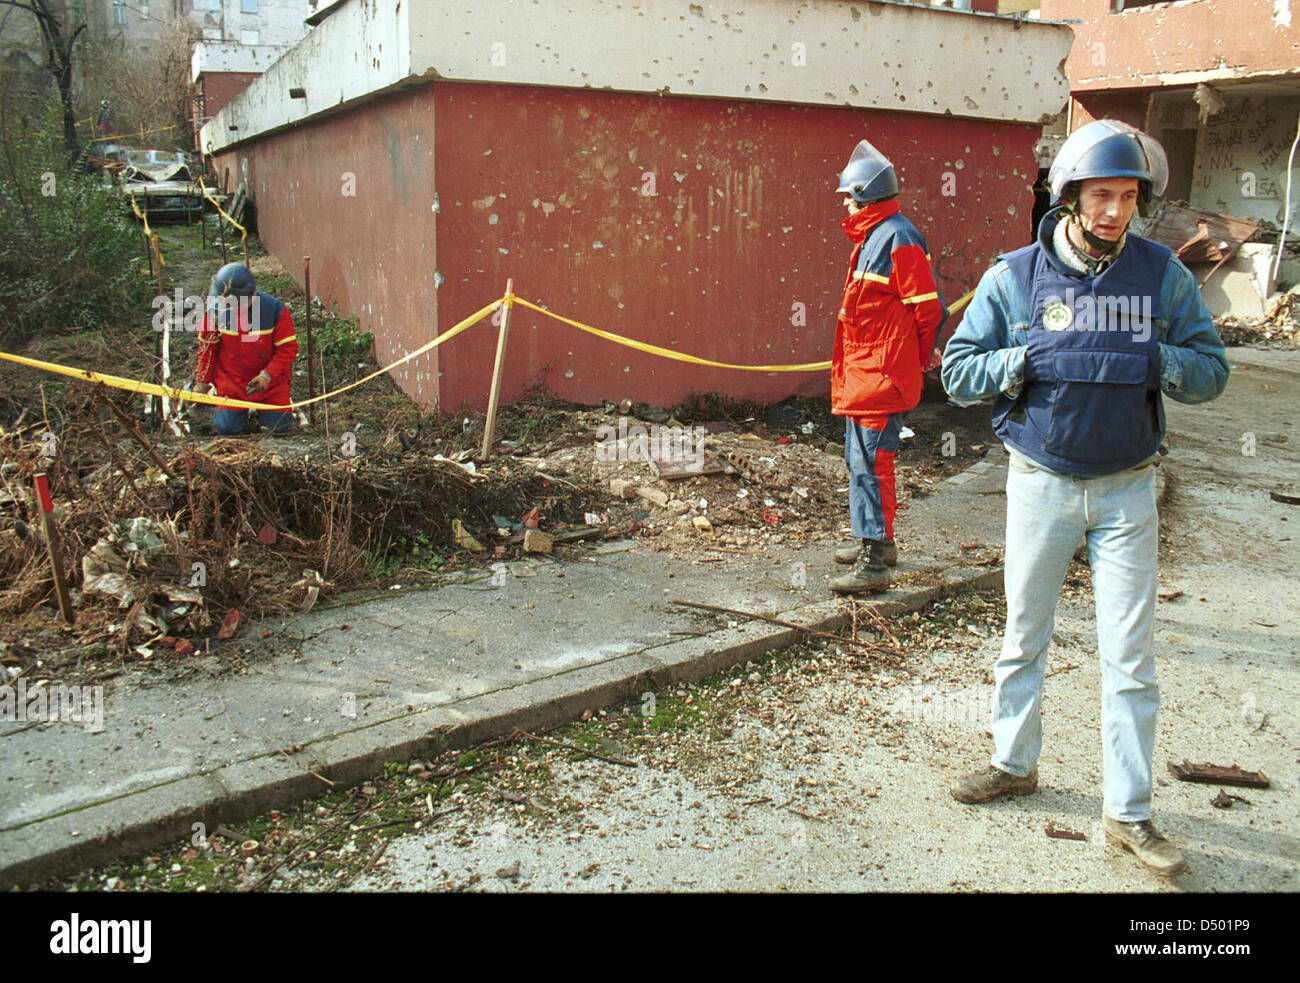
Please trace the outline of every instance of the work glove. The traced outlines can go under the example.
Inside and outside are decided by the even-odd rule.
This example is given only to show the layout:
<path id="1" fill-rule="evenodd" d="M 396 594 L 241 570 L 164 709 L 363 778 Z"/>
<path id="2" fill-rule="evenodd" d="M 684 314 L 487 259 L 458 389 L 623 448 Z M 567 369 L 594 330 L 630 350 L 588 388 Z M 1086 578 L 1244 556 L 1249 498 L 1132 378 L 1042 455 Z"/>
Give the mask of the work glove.
<path id="1" fill-rule="evenodd" d="M 271 378 L 268 373 L 263 370 L 249 382 L 246 390 L 249 395 L 265 391 L 271 384 Z"/>

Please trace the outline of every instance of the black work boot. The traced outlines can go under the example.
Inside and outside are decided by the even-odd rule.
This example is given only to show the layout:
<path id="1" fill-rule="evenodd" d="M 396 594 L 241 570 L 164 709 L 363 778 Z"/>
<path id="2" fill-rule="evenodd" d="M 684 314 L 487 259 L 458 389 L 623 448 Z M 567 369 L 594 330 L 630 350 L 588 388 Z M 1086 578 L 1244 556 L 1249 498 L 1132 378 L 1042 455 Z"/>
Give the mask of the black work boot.
<path id="1" fill-rule="evenodd" d="M 860 554 L 865 553 L 868 549 L 869 540 L 863 539 L 860 544 L 853 544 L 841 547 L 836 550 L 834 558 L 835 562 L 848 565 L 856 562 Z M 890 539 L 882 541 L 884 565 L 892 567 L 898 564 L 898 553 L 896 544 L 894 540 Z"/>
<path id="2" fill-rule="evenodd" d="M 864 539 L 862 548 L 853 567 L 848 573 L 830 581 L 830 589 L 836 593 L 849 594 L 880 592 L 889 589 L 890 578 L 885 560 L 885 545 L 883 541 Z"/>

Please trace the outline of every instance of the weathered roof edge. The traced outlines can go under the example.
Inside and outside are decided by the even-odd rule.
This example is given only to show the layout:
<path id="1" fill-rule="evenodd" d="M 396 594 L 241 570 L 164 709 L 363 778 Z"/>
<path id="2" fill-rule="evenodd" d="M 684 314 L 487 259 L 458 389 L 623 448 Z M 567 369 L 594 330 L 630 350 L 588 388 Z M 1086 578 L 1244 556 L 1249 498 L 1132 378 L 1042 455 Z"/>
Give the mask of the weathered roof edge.
<path id="1" fill-rule="evenodd" d="M 749 0 L 743 10 L 726 3 L 661 0 L 648 10 L 637 5 L 521 4 L 503 0 L 465 0 L 461 3 L 418 4 L 393 0 L 345 1 L 201 130 L 201 148 L 209 154 L 308 120 L 324 117 L 404 86 L 431 80 L 549 86 L 959 116 L 1013 122 L 1038 122 L 1060 111 L 1070 92 L 1063 65 L 1074 35 L 1067 25 L 878 0 L 855 2 Z"/>

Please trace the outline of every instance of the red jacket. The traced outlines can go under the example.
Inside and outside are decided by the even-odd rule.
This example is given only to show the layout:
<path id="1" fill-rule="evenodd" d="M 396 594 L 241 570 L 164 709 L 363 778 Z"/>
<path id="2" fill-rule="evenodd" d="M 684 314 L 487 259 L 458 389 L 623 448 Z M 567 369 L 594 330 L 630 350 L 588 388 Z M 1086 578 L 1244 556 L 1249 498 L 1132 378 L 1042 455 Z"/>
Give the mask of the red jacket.
<path id="1" fill-rule="evenodd" d="M 831 407 L 834 414 L 852 417 L 903 412 L 918 405 L 923 385 L 922 369 L 931 356 L 939 328 L 947 313 L 933 278 L 926 242 L 910 221 L 900 215 L 897 200 L 871 204 L 845 219 L 840 225 L 855 244 L 839 313 L 832 367 Z"/>
<path id="2" fill-rule="evenodd" d="M 290 402 L 290 379 L 292 364 L 298 352 L 298 344 L 289 306 L 259 291 L 254 297 L 230 310 L 229 327 L 217 324 L 211 310 L 205 310 L 199 338 L 199 353 L 196 380 L 201 383 L 216 383 L 217 395 L 271 405 L 283 405 Z M 272 378 L 269 387 L 260 393 L 248 394 L 247 385 L 263 370 Z"/>

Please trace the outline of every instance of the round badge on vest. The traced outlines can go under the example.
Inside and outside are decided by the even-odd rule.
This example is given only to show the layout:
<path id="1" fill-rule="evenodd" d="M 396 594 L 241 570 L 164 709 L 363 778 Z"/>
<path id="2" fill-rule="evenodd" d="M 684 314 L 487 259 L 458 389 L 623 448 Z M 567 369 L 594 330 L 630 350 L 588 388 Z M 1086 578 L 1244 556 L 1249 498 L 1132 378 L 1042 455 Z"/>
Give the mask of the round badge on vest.
<path id="1" fill-rule="evenodd" d="M 1058 301 L 1049 304 L 1043 309 L 1042 320 L 1044 328 L 1050 331 L 1063 331 L 1069 328 L 1073 322 L 1073 313 L 1070 307 Z"/>

